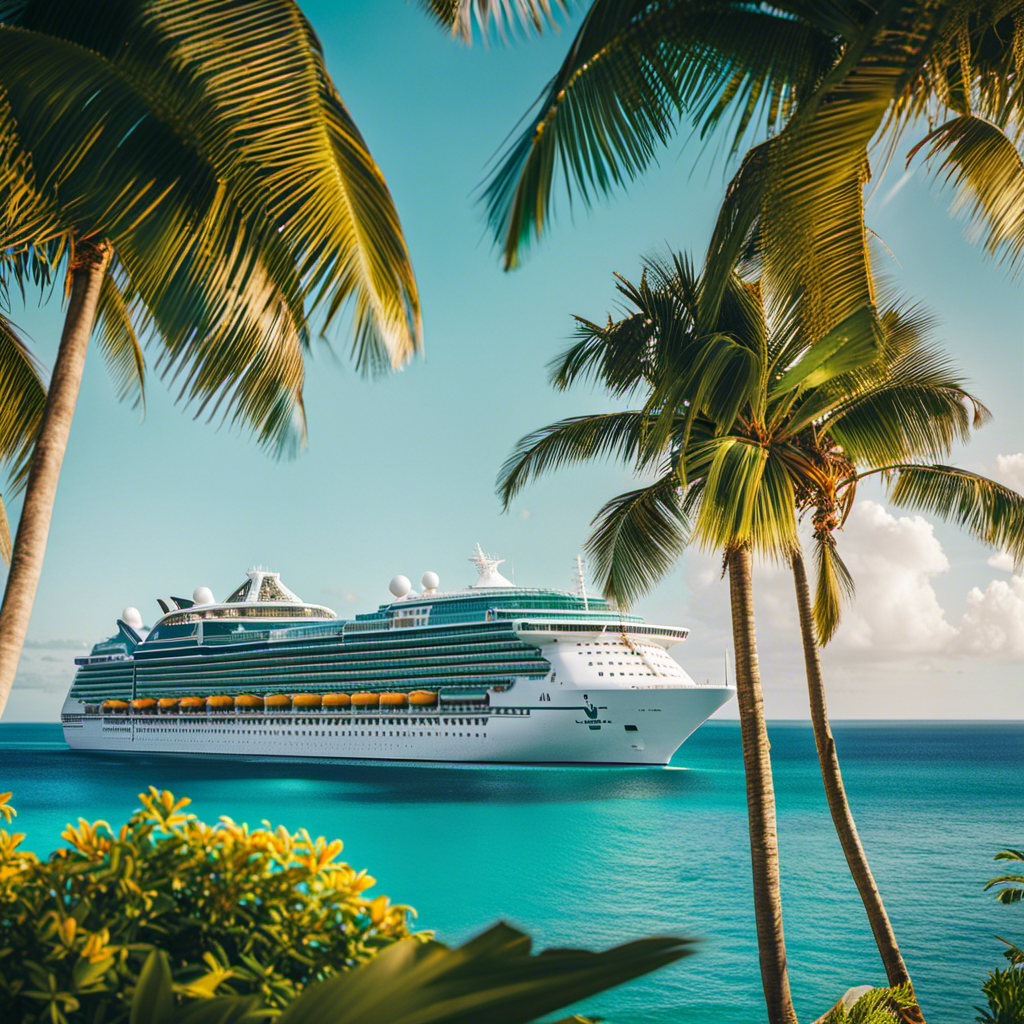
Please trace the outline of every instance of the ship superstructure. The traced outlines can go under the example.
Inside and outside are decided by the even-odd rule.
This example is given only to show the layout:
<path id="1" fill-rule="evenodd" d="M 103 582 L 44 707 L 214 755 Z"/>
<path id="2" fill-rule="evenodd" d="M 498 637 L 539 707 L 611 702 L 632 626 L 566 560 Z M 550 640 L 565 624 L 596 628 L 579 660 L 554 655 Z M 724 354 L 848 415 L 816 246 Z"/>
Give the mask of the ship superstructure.
<path id="1" fill-rule="evenodd" d="M 479 547 L 472 558 L 479 578 L 465 589 L 445 593 L 435 572 L 424 573 L 419 594 L 404 575 L 391 580 L 392 600 L 372 612 L 341 620 L 326 606 L 303 602 L 272 572 L 257 568 L 221 603 L 203 586 L 189 598 L 160 599 L 161 615 L 147 632 L 136 608 L 124 609 L 116 633 L 76 660 L 79 668 L 61 714 L 66 737 L 74 749 L 204 755 L 327 757 L 471 762 L 665 764 L 689 734 L 735 693 L 730 686 L 697 686 L 666 649 L 686 639 L 685 628 L 651 625 L 586 593 L 580 569 L 579 593 L 516 586 L 499 572 L 500 559 L 486 556 Z"/>

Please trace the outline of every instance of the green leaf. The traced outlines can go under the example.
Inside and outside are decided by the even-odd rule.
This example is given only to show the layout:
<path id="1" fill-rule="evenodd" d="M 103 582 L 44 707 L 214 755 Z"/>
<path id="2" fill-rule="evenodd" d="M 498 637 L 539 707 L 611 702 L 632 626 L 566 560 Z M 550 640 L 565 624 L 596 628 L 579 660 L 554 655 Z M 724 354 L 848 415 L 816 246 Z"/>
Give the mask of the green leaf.
<path id="1" fill-rule="evenodd" d="M 908 165 L 918 152 L 927 146 L 926 161 L 936 164 L 934 174 L 955 187 L 954 211 L 961 212 L 971 219 L 976 228 L 985 230 L 983 244 L 989 252 L 1015 263 L 1024 247 L 1024 163 L 1014 143 L 1000 126 L 982 117 L 968 113 L 950 119 L 928 134 L 911 149 L 907 158 Z"/>
<path id="2" fill-rule="evenodd" d="M 768 397 L 799 389 L 815 388 L 838 376 L 871 364 L 879 359 L 883 345 L 882 334 L 875 311 L 872 307 L 861 307 L 834 327 L 818 341 L 806 349 L 799 359 L 773 383 Z"/>
<path id="3" fill-rule="evenodd" d="M 147 958 L 140 972 L 132 1000 L 129 1024 L 173 1024 L 174 1014 L 174 997 L 172 977 L 167 955 L 161 950 L 153 950 Z"/>
<path id="4" fill-rule="evenodd" d="M 681 117 L 688 116 L 707 131 L 735 113 L 734 147 L 738 145 L 752 123 L 769 132 L 784 123 L 798 99 L 832 63 L 834 42 L 808 19 L 819 15 L 809 10 L 779 12 L 740 3 L 710 4 L 679 0 L 653 4 L 646 0 L 593 0 L 558 72 L 525 118 L 526 128 L 510 145 L 484 192 L 488 220 L 501 246 L 506 270 L 518 264 L 521 250 L 541 234 L 552 211 L 554 185 L 561 174 L 568 192 L 587 202 L 632 180 L 654 160 L 659 149 L 672 136 Z"/>
<path id="5" fill-rule="evenodd" d="M 643 451 L 643 443 L 649 419 L 640 412 L 626 412 L 574 417 L 551 424 L 521 438 L 501 468 L 498 476 L 497 489 L 505 508 L 528 482 L 544 473 L 565 465 L 587 460 L 608 458 L 635 464 L 639 469 L 649 465 L 651 460 Z"/>
<path id="6" fill-rule="evenodd" d="M 468 45 L 472 42 L 474 20 L 485 42 L 492 26 L 502 39 L 506 39 L 506 29 L 514 30 L 517 26 L 527 33 L 534 31 L 539 35 L 546 26 L 556 27 L 554 16 L 555 9 L 567 14 L 566 4 L 558 0 L 492 0 L 418 0 L 420 6 L 442 27 Z"/>
<path id="7" fill-rule="evenodd" d="M 371 961 L 308 989 L 277 1019 L 282 1024 L 474 1024 L 485 1019 L 490 1024 L 521 1024 L 694 953 L 692 940 L 657 938 L 641 940 L 598 953 L 569 949 L 549 950 L 532 957 L 528 936 L 500 923 L 459 949 L 451 950 L 438 943 L 401 942 L 392 946 Z"/>
<path id="8" fill-rule="evenodd" d="M 651 486 L 631 491 L 613 498 L 600 509 L 593 521 L 593 529 L 586 546 L 596 575 L 606 596 L 614 601 L 623 610 L 645 593 L 673 567 L 689 540 L 690 526 L 688 517 L 680 502 L 680 487 L 677 475 L 673 472 Z"/>
<path id="9" fill-rule="evenodd" d="M 815 538 L 815 552 L 816 584 L 813 611 L 818 644 L 823 647 L 832 639 L 840 621 L 843 601 L 851 601 L 856 590 L 853 578 L 837 551 L 834 539 L 831 534 L 825 533 Z"/>
<path id="10" fill-rule="evenodd" d="M 1010 488 L 984 477 L 956 467 L 937 465 L 900 465 L 887 468 L 885 477 L 890 499 L 896 506 L 913 508 L 954 523 L 985 544 L 1008 551 L 1017 569 L 1024 564 L 1024 497 Z"/>

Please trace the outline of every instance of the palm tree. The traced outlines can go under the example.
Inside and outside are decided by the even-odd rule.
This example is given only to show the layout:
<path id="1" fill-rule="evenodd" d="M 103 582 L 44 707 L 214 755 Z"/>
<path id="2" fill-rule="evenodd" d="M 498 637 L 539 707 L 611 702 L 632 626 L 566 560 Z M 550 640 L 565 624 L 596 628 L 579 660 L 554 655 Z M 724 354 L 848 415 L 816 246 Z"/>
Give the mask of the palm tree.
<path id="1" fill-rule="evenodd" d="M 385 182 L 328 74 L 319 42 L 294 0 L 249 0 L 244 6 L 197 1 L 119 0 L 97 7 L 64 0 L 41 4 L 12 0 L 0 9 L 0 284 L 66 282 L 66 319 L 38 430 L 0 618 L 0 713 L 6 701 L 22 647 L 41 568 L 52 507 L 91 330 L 98 314 L 125 392 L 141 393 L 140 338 L 158 346 L 157 366 L 176 383 L 179 399 L 200 414 L 250 428 L 260 443 L 278 453 L 305 437 L 302 404 L 303 360 L 315 321 L 325 330 L 347 304 L 354 311 L 353 358 L 361 369 L 378 372 L 403 363 L 422 344 L 418 294 L 400 225 Z"/>
<path id="2" fill-rule="evenodd" d="M 41 417 L 46 394 L 38 364 L 14 326 L 5 318 L 0 315 L 0 462 L 12 465 L 12 489 L 15 494 L 23 487 L 32 450 L 32 445 Z M 11 556 L 12 545 L 6 509 L 0 497 L 0 557 L 8 564 Z"/>
<path id="3" fill-rule="evenodd" d="M 955 185 L 959 201 L 977 221 L 987 250 L 1015 262 L 1024 248 L 1023 92 L 1019 56 L 1024 44 L 1024 5 L 1016 0 L 994 5 L 962 0 L 819 4 L 787 0 L 755 5 L 739 0 L 592 0 L 560 66 L 500 158 L 484 193 L 488 219 L 509 270 L 548 224 L 558 181 L 586 202 L 627 184 L 656 160 L 659 149 L 681 127 L 691 126 L 703 137 L 721 129 L 731 156 L 753 143 L 729 191 L 742 223 L 761 217 L 769 239 L 761 280 L 767 291 L 784 296 L 802 289 L 808 327 L 821 336 L 857 308 L 871 304 L 872 286 L 863 210 L 863 187 L 871 175 L 869 151 L 886 166 L 906 133 L 926 123 L 931 130 L 908 151 L 907 160 L 920 152 L 937 174 Z M 469 43 L 475 18 L 482 34 L 510 20 L 538 33 L 567 5 L 546 0 L 419 0 L 435 21 Z"/>
<path id="4" fill-rule="evenodd" d="M 499 491 L 506 505 L 531 477 L 567 463 L 611 456 L 656 480 L 608 502 L 596 516 L 588 548 L 607 595 L 625 607 L 665 574 L 689 542 L 723 552 L 729 573 L 739 709 L 743 731 L 756 899 L 759 945 L 770 1019 L 783 1019 L 788 1000 L 770 986 L 786 976 L 780 926 L 776 938 L 771 925 L 779 910 L 773 808 L 750 594 L 750 560 L 752 551 L 791 562 L 797 584 L 815 731 L 830 807 L 893 985 L 910 980 L 859 842 L 842 785 L 828 723 L 807 583 L 796 530 L 797 516 L 813 509 L 818 543 L 818 620 L 836 616 L 836 592 L 849 577 L 834 550 L 825 496 L 840 489 L 840 504 L 852 502 L 856 481 L 873 472 L 881 473 L 894 503 L 952 517 L 986 542 L 1009 547 L 1017 558 L 1024 558 L 1024 499 L 1008 489 L 964 471 L 906 461 L 947 451 L 987 415 L 940 353 L 923 343 L 927 319 L 914 311 L 891 309 L 879 318 L 858 313 L 813 345 L 807 342 L 798 299 L 766 313 L 759 289 L 730 271 L 723 282 L 714 259 L 699 277 L 684 256 L 667 265 L 648 263 L 639 286 L 619 279 L 628 314 L 603 326 L 580 318 L 578 341 L 553 364 L 553 383 L 561 390 L 582 379 L 602 384 L 617 398 L 639 393 L 646 401 L 638 410 L 563 420 L 521 439 L 499 474 Z M 757 857 L 770 842 L 775 874 L 759 871 Z"/>

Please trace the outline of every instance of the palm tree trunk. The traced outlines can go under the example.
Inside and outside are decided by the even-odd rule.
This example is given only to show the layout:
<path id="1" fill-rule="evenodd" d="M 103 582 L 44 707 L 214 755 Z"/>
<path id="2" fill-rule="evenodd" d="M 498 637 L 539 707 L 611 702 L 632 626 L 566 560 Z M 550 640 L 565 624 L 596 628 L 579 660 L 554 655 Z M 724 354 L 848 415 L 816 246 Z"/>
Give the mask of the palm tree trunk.
<path id="1" fill-rule="evenodd" d="M 866 858 L 846 796 L 834 740 L 829 725 L 825 691 L 814 625 L 809 587 L 802 552 L 795 548 L 792 561 L 814 736 L 829 809 L 852 876 L 861 898 L 891 986 L 910 985 L 911 981 L 894 935 L 892 927 Z"/>
<path id="2" fill-rule="evenodd" d="M 0 614 L 0 716 L 5 708 L 15 676 L 28 627 L 42 566 L 56 492 L 82 376 L 89 337 L 95 319 L 101 286 L 111 255 L 110 243 L 77 243 L 69 269 L 71 284 L 67 313 L 35 447 Z"/>
<path id="3" fill-rule="evenodd" d="M 770 1024 L 796 1024 L 797 1019 L 790 991 L 782 918 L 775 806 L 768 739 L 766 730 L 755 634 L 752 592 L 751 551 L 747 544 L 727 551 L 736 670 L 737 699 L 740 716 L 748 811 L 755 914 L 761 975 Z"/>

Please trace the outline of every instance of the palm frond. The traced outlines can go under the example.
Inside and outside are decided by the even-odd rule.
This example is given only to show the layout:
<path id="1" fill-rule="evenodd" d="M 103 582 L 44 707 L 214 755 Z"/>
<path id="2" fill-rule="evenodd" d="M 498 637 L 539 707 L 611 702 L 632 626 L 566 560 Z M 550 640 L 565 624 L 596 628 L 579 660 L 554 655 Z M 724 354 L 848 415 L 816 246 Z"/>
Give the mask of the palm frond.
<path id="1" fill-rule="evenodd" d="M 860 307 L 825 334 L 814 344 L 807 347 L 796 360 L 777 377 L 769 391 L 769 400 L 784 392 L 796 392 L 819 387 L 838 376 L 877 362 L 882 351 L 883 337 L 876 313 L 872 307 Z"/>
<path id="2" fill-rule="evenodd" d="M 969 440 L 972 427 L 979 427 L 989 418 L 989 410 L 968 390 L 962 373 L 941 350 L 927 342 L 928 317 L 923 313 L 912 313 L 894 320 L 891 310 L 883 316 L 885 354 L 878 363 L 845 374 L 821 388 L 802 403 L 789 426 L 793 431 L 815 422 L 828 431 L 857 463 L 878 466 L 914 458 L 945 458 L 955 443 Z"/>
<path id="3" fill-rule="evenodd" d="M 302 352 L 308 342 L 307 320 L 319 312 L 326 328 L 342 307 L 352 306 L 354 361 L 365 371 L 400 365 L 420 346 L 421 329 L 415 283 L 395 209 L 383 179 L 329 79 L 318 42 L 293 0 L 252 0 L 242 18 L 234 7 L 184 0 L 175 4 L 114 4 L 85 17 L 79 5 L 63 2 L 19 8 L 16 25 L 0 25 L 0 83 L 15 134 L 9 159 L 3 160 L 4 120 L 0 109 L 0 174 L 28 155 L 32 174 L 26 194 L 59 196 L 62 225 L 74 223 L 77 234 L 109 237 L 132 286 L 124 301 L 139 339 L 155 331 L 165 351 L 156 364 L 179 384 L 179 397 L 202 413 L 253 427 L 260 441 L 277 449 L 302 435 Z"/>
<path id="4" fill-rule="evenodd" d="M 567 14 L 567 6 L 562 0 L 481 0 L 418 0 L 420 6 L 441 27 L 468 45 L 473 41 L 474 21 L 485 42 L 492 27 L 504 41 L 509 30 L 514 31 L 517 27 L 527 33 L 534 30 L 539 36 L 546 27 L 556 28 L 555 13 Z"/>
<path id="5" fill-rule="evenodd" d="M 594 528 L 586 543 L 586 549 L 605 596 L 614 601 L 621 610 L 627 608 L 648 591 L 670 570 L 689 541 L 690 530 L 689 517 L 680 502 L 680 485 L 675 473 L 670 473 L 652 485 L 625 493 L 612 499 L 601 508 L 592 522 Z"/>
<path id="6" fill-rule="evenodd" d="M 1024 497 L 1012 489 L 987 478 L 956 467 L 937 465 L 901 465 L 887 468 L 884 475 L 890 499 L 897 506 L 911 508 L 951 521 L 985 544 L 1007 551 L 1018 569 L 1024 564 Z"/>
<path id="7" fill-rule="evenodd" d="M 984 887 L 985 892 L 998 885 L 1004 886 L 995 894 L 998 901 L 1006 905 L 1024 901 L 1024 874 L 1018 873 L 1012 873 L 1003 875 L 990 879 Z M 1007 849 L 1000 851 L 993 858 L 998 861 L 1024 862 L 1024 850 Z"/>
<path id="8" fill-rule="evenodd" d="M 135 329 L 130 307 L 116 281 L 117 268 L 112 267 L 104 278 L 98 303 L 95 335 L 113 378 L 119 400 L 133 399 L 133 406 L 145 408 L 145 360 Z"/>
<path id="9" fill-rule="evenodd" d="M 694 439 L 685 454 L 687 482 L 698 485 L 700 499 L 692 535 L 705 550 L 722 550 L 735 545 L 746 544 L 770 559 L 787 559 L 796 541 L 795 496 L 792 480 L 784 458 L 778 452 L 740 436 L 720 436 L 706 439 Z"/>
<path id="10" fill-rule="evenodd" d="M 528 482 L 547 472 L 560 467 L 594 459 L 612 459 L 632 465 L 639 470 L 649 467 L 653 460 L 645 455 L 644 440 L 648 425 L 647 417 L 641 412 L 630 411 L 569 418 L 541 428 L 521 438 L 499 471 L 497 483 L 497 491 L 505 508 Z"/>
<path id="11" fill-rule="evenodd" d="M 7 495 L 19 493 L 26 481 L 32 452 L 46 400 L 46 391 L 40 366 L 12 323 L 0 314 L 0 461 L 6 465 L 11 479 L 11 488 Z"/>
<path id="12" fill-rule="evenodd" d="M 1015 263 L 1024 247 L 1024 163 L 1014 143 L 998 125 L 977 115 L 963 114 L 949 120 L 931 132 L 911 149 L 908 155 L 908 165 L 915 155 L 926 147 L 925 160 L 935 165 L 933 174 L 955 188 L 954 210 L 963 213 L 983 236 L 984 247 L 992 254 Z"/>
<path id="13" fill-rule="evenodd" d="M 786 122 L 797 97 L 806 93 L 834 59 L 832 40 L 817 26 L 796 17 L 741 3 L 716 3 L 679 0 L 651 4 L 650 0 L 594 0 L 562 65 L 527 118 L 527 127 L 511 144 L 484 192 L 488 219 L 501 246 L 506 270 L 518 264 L 520 251 L 542 232 L 551 212 L 555 179 L 562 174 L 570 197 L 576 192 L 585 202 L 633 179 L 653 160 L 685 112 L 707 131 L 733 111 L 739 112 L 734 134 L 735 147 L 756 118 L 769 130 Z"/>
<path id="14" fill-rule="evenodd" d="M 818 644 L 824 648 L 832 638 L 840 622 L 843 602 L 852 600 L 855 590 L 854 579 L 837 551 L 834 538 L 826 533 L 815 537 L 815 562 L 816 584 L 813 611 Z"/>

